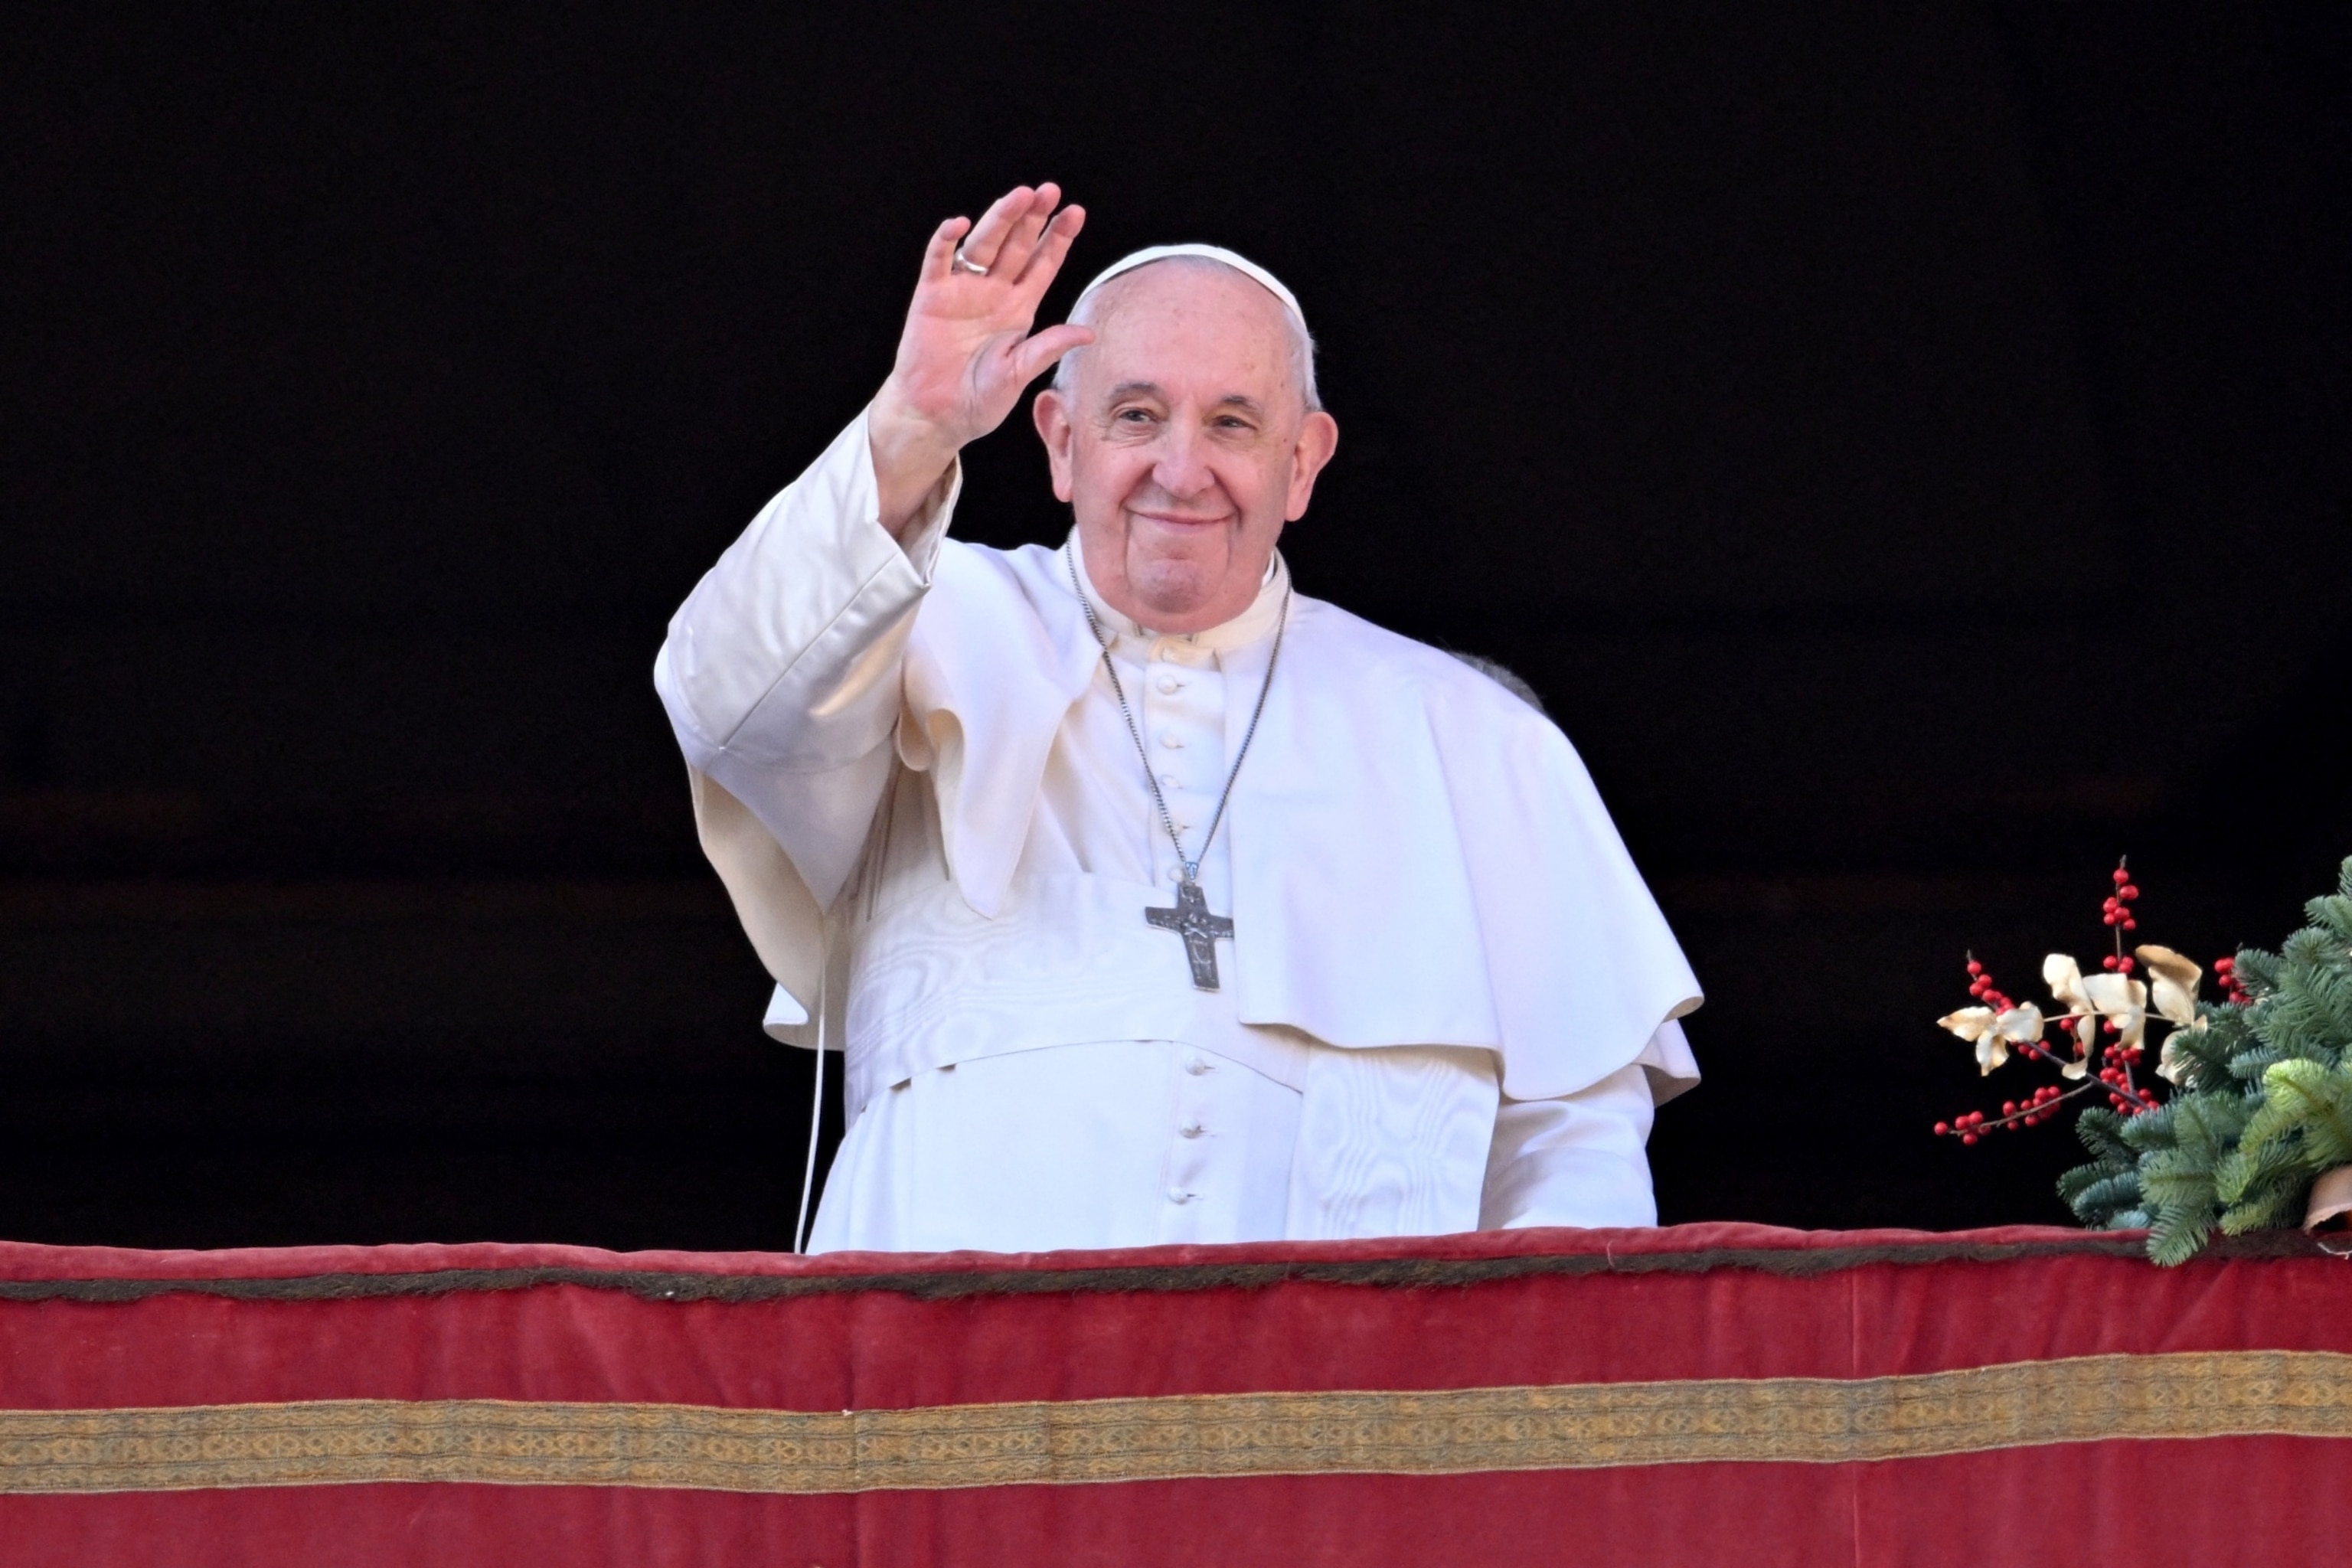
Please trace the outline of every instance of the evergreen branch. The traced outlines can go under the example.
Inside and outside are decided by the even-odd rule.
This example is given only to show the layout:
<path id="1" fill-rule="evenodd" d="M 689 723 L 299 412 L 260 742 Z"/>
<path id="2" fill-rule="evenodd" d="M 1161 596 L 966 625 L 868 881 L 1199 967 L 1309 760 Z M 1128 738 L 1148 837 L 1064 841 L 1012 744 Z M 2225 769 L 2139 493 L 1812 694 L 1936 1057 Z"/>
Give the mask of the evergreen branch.
<path id="1" fill-rule="evenodd" d="M 2138 1207 L 2144 1199 L 2137 1169 L 2101 1172 L 2098 1167 L 2082 1167 L 2067 1174 L 2071 1176 L 2087 1173 L 2091 1176 L 2066 1202 L 2085 1224 L 2095 1227 L 2123 1228 L 2119 1216 Z"/>
<path id="2" fill-rule="evenodd" d="M 2097 1162 L 2126 1167 L 2136 1164 L 2138 1153 L 2122 1137 L 2123 1119 L 2112 1110 L 2095 1106 L 2085 1109 L 2076 1119 L 2075 1129 L 2078 1137 Z"/>
<path id="3" fill-rule="evenodd" d="M 2312 925 L 2326 931 L 2344 946 L 2352 947 L 2352 858 L 2347 858 L 2339 868 L 2339 880 L 2336 893 L 2314 899 L 2306 906 L 2306 914 Z"/>
<path id="4" fill-rule="evenodd" d="M 2245 1121 L 2238 1145 L 2246 1160 L 2260 1162 L 2268 1149 L 2294 1136 L 2298 1146 L 2298 1164 L 2312 1173 L 2352 1161 L 2352 1077 L 2311 1059 L 2291 1059 L 2273 1066 L 2264 1075 L 2264 1099 Z"/>
<path id="5" fill-rule="evenodd" d="M 2279 971 L 2278 956 L 2264 950 L 2244 947 L 2234 957 L 2234 974 L 2241 987 L 2258 1000 L 2276 987 Z"/>
<path id="6" fill-rule="evenodd" d="M 2283 1228 L 2298 1221 L 2307 1204 L 2310 1181 L 2307 1176 L 2273 1186 L 2224 1210 L 2219 1225 L 2224 1234 L 2240 1235 L 2262 1229 Z"/>
<path id="7" fill-rule="evenodd" d="M 2352 1038 L 2352 967 L 2344 944 L 2324 930 L 2307 929 L 2298 932 L 2284 944 L 2280 990 L 2263 1004 L 2267 1019 L 2274 1020 L 2273 1029 L 2288 1029 L 2298 1053 L 2334 1059 Z M 2276 1032 L 2265 1031 L 2274 1043 L 2284 1043 Z"/>

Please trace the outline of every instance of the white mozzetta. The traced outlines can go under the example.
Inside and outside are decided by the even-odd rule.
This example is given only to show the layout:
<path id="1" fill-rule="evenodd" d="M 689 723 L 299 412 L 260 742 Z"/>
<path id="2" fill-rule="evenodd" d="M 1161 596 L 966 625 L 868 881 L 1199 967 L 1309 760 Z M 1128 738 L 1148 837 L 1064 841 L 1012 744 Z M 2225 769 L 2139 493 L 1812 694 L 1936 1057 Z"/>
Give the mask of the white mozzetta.
<path id="1" fill-rule="evenodd" d="M 675 616 L 655 677 L 691 767 L 702 838 L 780 991 L 771 1032 L 813 1045 L 814 1027 L 789 1026 L 824 998 L 831 1043 L 846 1045 L 851 1124 L 816 1228 L 819 1247 L 1015 1248 L 1440 1231 L 1497 1224 L 1648 1224 L 1654 1217 L 1643 1148 L 1654 1099 L 1697 1077 L 1675 1018 L 1697 1005 L 1697 987 L 1565 739 L 1541 715 L 1458 660 L 1297 595 L 1261 729 L 1199 877 L 1212 908 L 1236 920 L 1218 993 L 1193 989 L 1178 939 L 1144 923 L 1144 905 L 1172 903 L 1174 861 L 1068 574 L 1076 546 L 996 552 L 942 540 L 960 480 L 950 472 L 903 550 L 881 527 L 862 416 L 730 549 Z M 1170 808 L 1195 851 L 1262 684 L 1289 579 L 1278 559 L 1256 603 L 1234 622 L 1192 637 L 1157 637 L 1095 602 Z"/>

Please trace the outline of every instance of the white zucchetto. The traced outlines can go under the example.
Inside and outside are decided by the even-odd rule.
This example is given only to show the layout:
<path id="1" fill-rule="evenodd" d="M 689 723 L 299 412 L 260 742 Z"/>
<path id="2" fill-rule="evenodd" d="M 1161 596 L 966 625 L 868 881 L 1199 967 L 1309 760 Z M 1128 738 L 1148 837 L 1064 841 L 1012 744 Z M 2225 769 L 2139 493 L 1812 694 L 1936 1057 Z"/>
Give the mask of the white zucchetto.
<path id="1" fill-rule="evenodd" d="M 1292 291 L 1266 269 L 1229 249 L 1206 244 L 1177 244 L 1149 247 L 1133 253 L 1112 264 L 1087 283 L 1071 310 L 1074 317 L 1082 303 L 1112 279 L 1130 270 L 1161 260 L 1192 258 L 1214 261 L 1246 275 L 1273 294 L 1303 330 L 1306 326 L 1303 311 Z"/>

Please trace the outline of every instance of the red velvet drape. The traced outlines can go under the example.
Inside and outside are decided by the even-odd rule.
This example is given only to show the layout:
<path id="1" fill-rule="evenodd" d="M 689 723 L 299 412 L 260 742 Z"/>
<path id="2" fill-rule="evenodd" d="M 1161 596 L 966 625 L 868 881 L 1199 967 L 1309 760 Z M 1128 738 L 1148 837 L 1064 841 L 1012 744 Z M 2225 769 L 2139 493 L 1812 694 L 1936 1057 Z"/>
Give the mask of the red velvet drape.
<path id="1" fill-rule="evenodd" d="M 639 1254 L 497 1245 L 163 1254 L 0 1245 L 0 1563 L 1997 1563 L 2333 1555 L 2352 1517 L 2336 1476 L 2352 1407 L 2352 1265 L 2291 1244 L 2156 1270 L 2119 1239 L 2057 1231 L 1807 1233 L 1702 1225 L 1644 1232 L 1529 1232 L 1402 1241 L 1005 1258 Z M 580 1405 L 756 1414 L 789 1424 L 804 1414 L 941 1412 L 881 1489 L 813 1489 L 788 1455 L 751 1482 L 687 1467 L 654 1482 L 598 1473 L 560 1416 Z M 1013 1482 L 976 1479 L 971 1410 L 1021 1409 L 1045 1431 L 1109 1399 L 1156 1411 L 1196 1394 L 1310 1394 L 1356 1391 L 1407 1460 L 1346 1458 L 1361 1434 L 1318 1404 L 1250 1405 L 1156 1455 Z M 361 1426 L 445 1402 L 499 1401 L 555 1415 L 526 1479 L 395 1479 L 409 1458 L 294 1452 L 311 1438 L 254 1436 L 252 1421 L 352 1400 Z M 1510 1419 L 1475 1428 L 1507 1468 L 1448 1473 L 1473 1427 L 1388 1396 L 1491 1388 L 1541 1405 L 1635 1383 L 1654 1391 L 1638 1455 L 1613 1458 L 1612 1415 L 1538 1444 Z M 1706 1401 L 1746 1396 L 1820 1392 L 1822 1415 L 1766 1415 L 1727 1437 Z M 201 1412 L 185 1432 L 126 1439 L 128 1411 Z M 1889 1438 L 1862 1392 L 1927 1389 Z M 2162 1374 L 2109 1418 L 2114 1390 L 2151 1368 Z M 464 1413 L 445 1421 L 459 1470 L 470 1462 Z M 1847 1441 L 1895 1457 L 1839 1458 Z"/>

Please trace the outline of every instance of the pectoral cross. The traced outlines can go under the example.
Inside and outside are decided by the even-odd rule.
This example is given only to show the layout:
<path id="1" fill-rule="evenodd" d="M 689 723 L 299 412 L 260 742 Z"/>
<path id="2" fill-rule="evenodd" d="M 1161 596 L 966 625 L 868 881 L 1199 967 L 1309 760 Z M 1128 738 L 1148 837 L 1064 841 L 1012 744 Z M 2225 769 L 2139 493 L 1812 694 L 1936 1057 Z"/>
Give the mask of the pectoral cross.
<path id="1" fill-rule="evenodd" d="M 1147 907 L 1144 912 L 1150 924 L 1182 935 L 1195 987 L 1212 992 L 1220 989 L 1214 945 L 1218 939 L 1231 940 L 1235 932 L 1233 920 L 1210 913 L 1203 892 L 1196 882 L 1188 878 L 1179 881 L 1174 908 Z"/>

